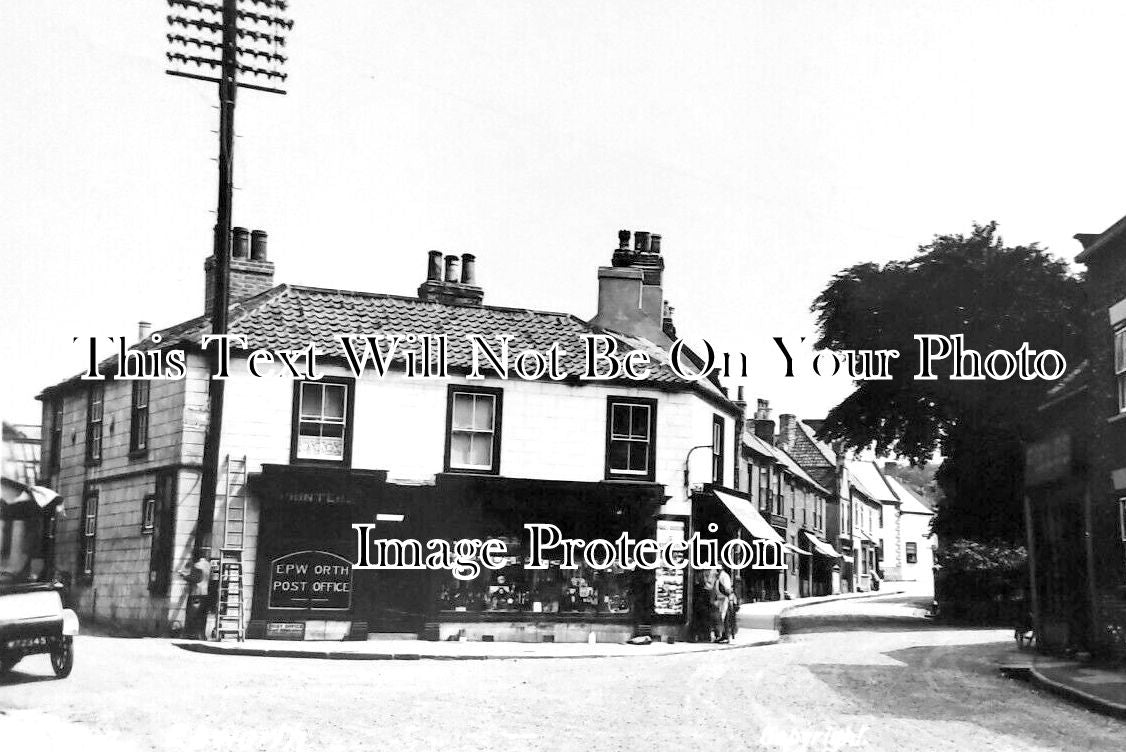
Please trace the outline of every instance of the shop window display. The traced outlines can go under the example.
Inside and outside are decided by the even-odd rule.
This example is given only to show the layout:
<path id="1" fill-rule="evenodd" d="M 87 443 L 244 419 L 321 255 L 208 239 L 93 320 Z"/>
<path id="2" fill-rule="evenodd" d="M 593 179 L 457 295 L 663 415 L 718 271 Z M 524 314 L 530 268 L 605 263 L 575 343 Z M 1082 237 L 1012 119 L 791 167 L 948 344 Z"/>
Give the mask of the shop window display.
<path id="1" fill-rule="evenodd" d="M 563 569 L 559 560 L 546 560 L 548 569 L 525 569 L 526 557 L 523 540 L 515 536 L 493 536 L 505 542 L 509 555 L 504 567 L 496 570 L 483 569 L 481 574 L 473 580 L 463 581 L 450 576 L 440 589 L 438 596 L 439 609 L 446 612 L 531 613 L 587 615 L 630 614 L 633 606 L 632 573 L 617 566 L 607 570 L 596 570 L 580 563 L 575 569 Z"/>

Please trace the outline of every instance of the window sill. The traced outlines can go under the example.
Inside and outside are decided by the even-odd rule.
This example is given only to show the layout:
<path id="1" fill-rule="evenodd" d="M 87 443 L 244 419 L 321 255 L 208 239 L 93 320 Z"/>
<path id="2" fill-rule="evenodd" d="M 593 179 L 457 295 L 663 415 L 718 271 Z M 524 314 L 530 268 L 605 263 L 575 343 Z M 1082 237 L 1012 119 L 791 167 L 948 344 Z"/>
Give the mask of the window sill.
<path id="1" fill-rule="evenodd" d="M 148 455 L 148 448 L 143 448 L 141 449 L 135 449 L 130 451 L 128 455 L 130 460 L 140 460 L 147 459 Z"/>
<path id="2" fill-rule="evenodd" d="M 1126 420 L 1126 411 L 1122 411 L 1116 415 L 1110 417 L 1105 420 L 1109 424 L 1113 424 L 1122 421 Z"/>
<path id="3" fill-rule="evenodd" d="M 649 484 L 654 483 L 654 475 L 622 475 L 608 474 L 603 480 L 607 482 L 626 483 Z"/>
<path id="4" fill-rule="evenodd" d="M 489 469 L 447 467 L 443 472 L 447 474 L 477 476 L 500 476 L 499 468 Z"/>

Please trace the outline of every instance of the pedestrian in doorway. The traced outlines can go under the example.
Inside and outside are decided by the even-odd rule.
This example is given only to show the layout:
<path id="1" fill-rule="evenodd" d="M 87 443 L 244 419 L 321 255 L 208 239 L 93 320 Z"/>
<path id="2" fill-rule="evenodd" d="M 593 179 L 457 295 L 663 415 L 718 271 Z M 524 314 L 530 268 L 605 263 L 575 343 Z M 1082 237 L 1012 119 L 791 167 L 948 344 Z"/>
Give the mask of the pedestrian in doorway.
<path id="1" fill-rule="evenodd" d="M 180 574 L 187 582 L 188 598 L 185 619 L 185 637 L 190 639 L 205 640 L 211 565 L 207 557 L 201 552 L 191 566 L 181 570 Z"/>
<path id="2" fill-rule="evenodd" d="M 712 642 L 721 634 L 716 630 L 717 620 L 716 616 L 715 587 L 718 577 L 718 571 L 712 567 L 694 571 L 693 584 L 693 612 L 691 628 L 691 634 L 693 642 Z"/>

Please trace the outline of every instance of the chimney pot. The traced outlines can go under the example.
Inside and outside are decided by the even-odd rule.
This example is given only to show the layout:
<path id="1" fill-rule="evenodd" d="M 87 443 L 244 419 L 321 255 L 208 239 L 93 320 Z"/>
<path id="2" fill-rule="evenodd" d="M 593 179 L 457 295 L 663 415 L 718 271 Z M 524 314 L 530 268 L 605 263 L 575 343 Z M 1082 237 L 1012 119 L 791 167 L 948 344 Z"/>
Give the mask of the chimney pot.
<path id="1" fill-rule="evenodd" d="M 470 253 L 463 253 L 461 257 L 461 284 L 468 285 L 475 285 L 475 255 Z"/>
<path id="2" fill-rule="evenodd" d="M 432 250 L 428 252 L 427 281 L 441 282 L 443 278 L 443 264 L 442 260 L 443 256 L 442 252 L 437 250 Z"/>
<path id="3" fill-rule="evenodd" d="M 268 233 L 263 230 L 257 229 L 251 232 L 250 258 L 254 261 L 267 261 L 267 251 Z"/>
<path id="4" fill-rule="evenodd" d="M 450 254 L 445 256 L 445 283 L 459 283 L 460 261 L 459 257 L 453 254 Z"/>
<path id="5" fill-rule="evenodd" d="M 651 252 L 659 254 L 661 251 L 661 234 L 651 234 L 650 238 L 650 242 Z"/>
<path id="6" fill-rule="evenodd" d="M 618 231 L 619 250 L 628 250 L 630 241 L 631 231 L 622 229 Z"/>
<path id="7" fill-rule="evenodd" d="M 740 384 L 737 388 L 737 401 L 744 401 L 744 386 Z"/>
<path id="8" fill-rule="evenodd" d="M 238 259 L 246 259 L 249 255 L 249 249 L 250 233 L 248 229 L 244 227 L 234 227 L 233 232 L 232 257 Z"/>
<path id="9" fill-rule="evenodd" d="M 640 252 L 649 252 L 651 241 L 649 232 L 643 231 L 634 231 L 635 251 Z"/>
<path id="10" fill-rule="evenodd" d="M 147 321 L 142 320 L 138 322 L 138 341 L 142 342 L 148 338 L 151 330 L 151 323 Z"/>

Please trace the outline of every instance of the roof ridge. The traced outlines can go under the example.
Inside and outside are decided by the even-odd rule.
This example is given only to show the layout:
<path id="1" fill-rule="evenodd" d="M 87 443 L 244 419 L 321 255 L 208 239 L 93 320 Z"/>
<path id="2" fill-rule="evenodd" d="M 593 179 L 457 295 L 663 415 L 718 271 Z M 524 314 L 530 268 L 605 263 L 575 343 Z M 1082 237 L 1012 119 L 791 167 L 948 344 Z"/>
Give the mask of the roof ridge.
<path id="1" fill-rule="evenodd" d="M 391 293 L 364 291 L 291 284 L 285 283 L 284 286 L 293 290 L 315 293 L 332 293 L 367 298 L 382 298 L 422 305 L 430 305 L 463 309 L 485 309 L 495 311 L 522 313 L 569 318 L 590 328 L 587 322 L 574 314 L 560 311 L 551 311 L 525 307 L 501 306 L 485 304 L 462 304 L 423 300 L 415 296 L 404 295 Z"/>

